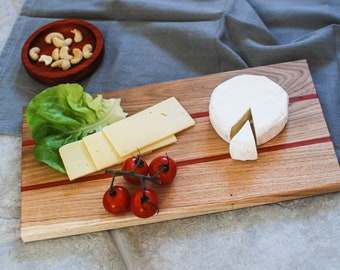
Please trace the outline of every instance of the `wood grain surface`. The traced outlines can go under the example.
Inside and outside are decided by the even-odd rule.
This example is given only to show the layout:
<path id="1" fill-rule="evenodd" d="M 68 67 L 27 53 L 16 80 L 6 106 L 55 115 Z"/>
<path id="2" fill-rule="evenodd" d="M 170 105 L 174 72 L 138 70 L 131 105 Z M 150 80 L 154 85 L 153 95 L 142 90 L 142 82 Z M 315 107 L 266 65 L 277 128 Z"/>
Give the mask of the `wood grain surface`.
<path id="1" fill-rule="evenodd" d="M 67 176 L 58 172 L 39 162 L 33 156 L 34 143 L 23 114 L 22 169 L 21 215 L 21 238 L 26 242 L 53 238 L 158 222 L 271 203 L 340 191 L 340 168 L 306 61 L 297 61 L 203 76 L 102 93 L 105 98 L 113 97 L 122 99 L 121 105 L 130 115 L 172 96 L 178 99 L 196 121 L 195 126 L 177 134 L 178 142 L 170 146 L 160 149 L 144 157 L 148 162 L 154 157 L 166 152 L 178 162 L 178 174 L 174 182 L 168 185 L 149 184 L 159 196 L 160 204 L 160 213 L 148 219 L 140 219 L 129 213 L 117 217 L 106 212 L 102 205 L 102 196 L 110 184 L 111 176 L 100 172 L 72 181 L 67 180 Z M 276 137 L 260 147 L 258 160 L 244 162 L 232 160 L 229 155 L 227 143 L 221 140 L 209 124 L 208 107 L 211 92 L 220 83 L 239 74 L 253 74 L 264 75 L 281 85 L 290 95 L 289 118 L 286 128 Z M 138 187 L 127 183 L 121 178 L 117 178 L 115 183 L 125 185 L 131 192 Z"/>

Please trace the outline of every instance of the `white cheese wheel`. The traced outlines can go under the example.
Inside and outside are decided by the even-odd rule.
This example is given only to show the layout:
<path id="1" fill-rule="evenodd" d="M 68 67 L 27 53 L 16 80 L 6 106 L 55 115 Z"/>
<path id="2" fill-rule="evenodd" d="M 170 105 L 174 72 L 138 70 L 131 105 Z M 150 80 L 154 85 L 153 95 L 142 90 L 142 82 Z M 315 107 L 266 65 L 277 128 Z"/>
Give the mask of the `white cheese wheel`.
<path id="1" fill-rule="evenodd" d="M 250 120 L 254 128 L 256 144 L 260 145 L 270 140 L 282 131 L 286 124 L 288 119 L 288 109 L 289 97 L 285 90 L 277 84 L 264 76 L 252 75 L 241 75 L 232 78 L 222 83 L 215 88 L 211 96 L 209 108 L 209 115 L 211 124 L 219 136 L 227 142 L 231 142 L 231 129 L 238 125 L 242 127 L 246 120 Z"/>

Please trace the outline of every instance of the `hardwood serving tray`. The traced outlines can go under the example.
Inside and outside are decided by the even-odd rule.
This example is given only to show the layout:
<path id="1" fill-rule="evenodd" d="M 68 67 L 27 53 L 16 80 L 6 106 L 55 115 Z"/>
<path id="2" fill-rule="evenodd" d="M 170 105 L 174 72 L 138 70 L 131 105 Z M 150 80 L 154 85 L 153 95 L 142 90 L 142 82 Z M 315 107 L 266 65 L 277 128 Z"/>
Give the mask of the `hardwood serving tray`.
<path id="1" fill-rule="evenodd" d="M 150 184 L 158 195 L 160 202 L 160 213 L 150 218 L 141 219 L 130 213 L 119 216 L 114 216 L 106 212 L 102 205 L 102 196 L 110 184 L 111 176 L 101 172 L 70 182 L 66 176 L 35 160 L 33 155 L 34 143 L 23 113 L 22 142 L 21 232 L 21 239 L 26 242 L 54 238 L 171 220 L 246 207 L 272 203 L 340 191 L 340 168 L 309 70 L 306 60 L 297 61 L 203 76 L 102 93 L 105 98 L 115 97 L 122 99 L 121 105 L 130 115 L 172 96 L 178 99 L 196 121 L 195 126 L 177 134 L 178 142 L 144 157 L 148 162 L 154 157 L 166 152 L 178 162 L 178 175 L 172 184 L 159 186 L 155 184 Z M 289 119 L 286 127 L 276 138 L 259 147 L 259 160 L 243 162 L 232 160 L 228 153 L 228 145 L 218 137 L 209 122 L 208 106 L 211 93 L 218 84 L 232 77 L 241 74 L 250 74 L 265 75 L 283 87 L 290 95 L 289 112 Z M 127 183 L 121 178 L 117 178 L 115 183 L 125 185 L 131 192 L 138 187 Z"/>

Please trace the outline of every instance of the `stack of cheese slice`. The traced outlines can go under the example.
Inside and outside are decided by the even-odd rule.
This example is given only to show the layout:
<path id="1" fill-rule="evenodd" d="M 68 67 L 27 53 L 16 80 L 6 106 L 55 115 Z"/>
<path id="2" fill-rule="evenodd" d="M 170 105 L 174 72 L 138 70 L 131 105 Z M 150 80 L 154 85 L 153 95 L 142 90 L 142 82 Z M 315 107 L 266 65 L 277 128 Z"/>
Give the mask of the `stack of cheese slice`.
<path id="1" fill-rule="evenodd" d="M 196 123 L 174 96 L 155 105 L 124 119 L 105 127 L 102 131 L 86 136 L 82 140 L 70 143 L 60 147 L 59 151 L 68 175 L 69 179 L 72 180 L 111 166 L 122 163 L 128 157 L 134 154 L 138 151 L 142 154 L 147 154 L 154 150 L 176 142 L 177 140 L 174 134 L 194 125 Z"/>
<path id="2" fill-rule="evenodd" d="M 288 119 L 288 108 L 289 98 L 287 93 L 277 84 L 264 76 L 252 75 L 240 75 L 230 79 L 217 86 L 212 93 L 209 106 L 209 115 L 211 124 L 219 136 L 224 140 L 229 143 L 229 151 L 232 158 L 238 160 L 253 160 L 257 159 L 257 145 L 261 145 L 270 140 L 280 133 L 284 128 Z"/>

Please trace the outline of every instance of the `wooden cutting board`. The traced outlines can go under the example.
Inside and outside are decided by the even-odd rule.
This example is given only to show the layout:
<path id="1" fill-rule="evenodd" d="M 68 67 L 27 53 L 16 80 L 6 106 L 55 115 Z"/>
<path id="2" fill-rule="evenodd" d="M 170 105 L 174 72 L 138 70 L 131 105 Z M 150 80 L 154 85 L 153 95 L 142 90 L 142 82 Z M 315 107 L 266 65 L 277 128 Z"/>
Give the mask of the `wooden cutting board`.
<path id="1" fill-rule="evenodd" d="M 119 216 L 114 216 L 106 212 L 102 205 L 102 196 L 110 184 L 111 176 L 100 172 L 72 182 L 68 181 L 66 176 L 35 160 L 33 155 L 34 143 L 23 115 L 21 215 L 21 238 L 26 242 L 158 222 L 277 202 L 333 192 L 340 191 L 340 168 L 306 61 L 297 61 L 229 72 L 227 72 L 109 92 L 102 94 L 106 98 L 116 97 L 122 99 L 121 105 L 130 115 L 174 95 L 179 100 L 196 121 L 195 126 L 177 134 L 178 142 L 144 157 L 148 162 L 154 157 L 166 152 L 178 162 L 178 174 L 173 184 L 161 186 L 150 184 L 160 198 L 160 213 L 148 219 L 140 219 L 129 213 Z M 289 94 L 290 98 L 288 123 L 285 129 L 274 139 L 260 147 L 258 160 L 243 162 L 230 159 L 228 152 L 228 145 L 220 139 L 210 125 L 208 114 L 208 106 L 211 93 L 218 84 L 236 75 L 251 74 L 264 75 L 281 85 Z M 126 183 L 122 178 L 118 178 L 115 183 L 125 185 L 131 192 L 138 187 Z"/>

